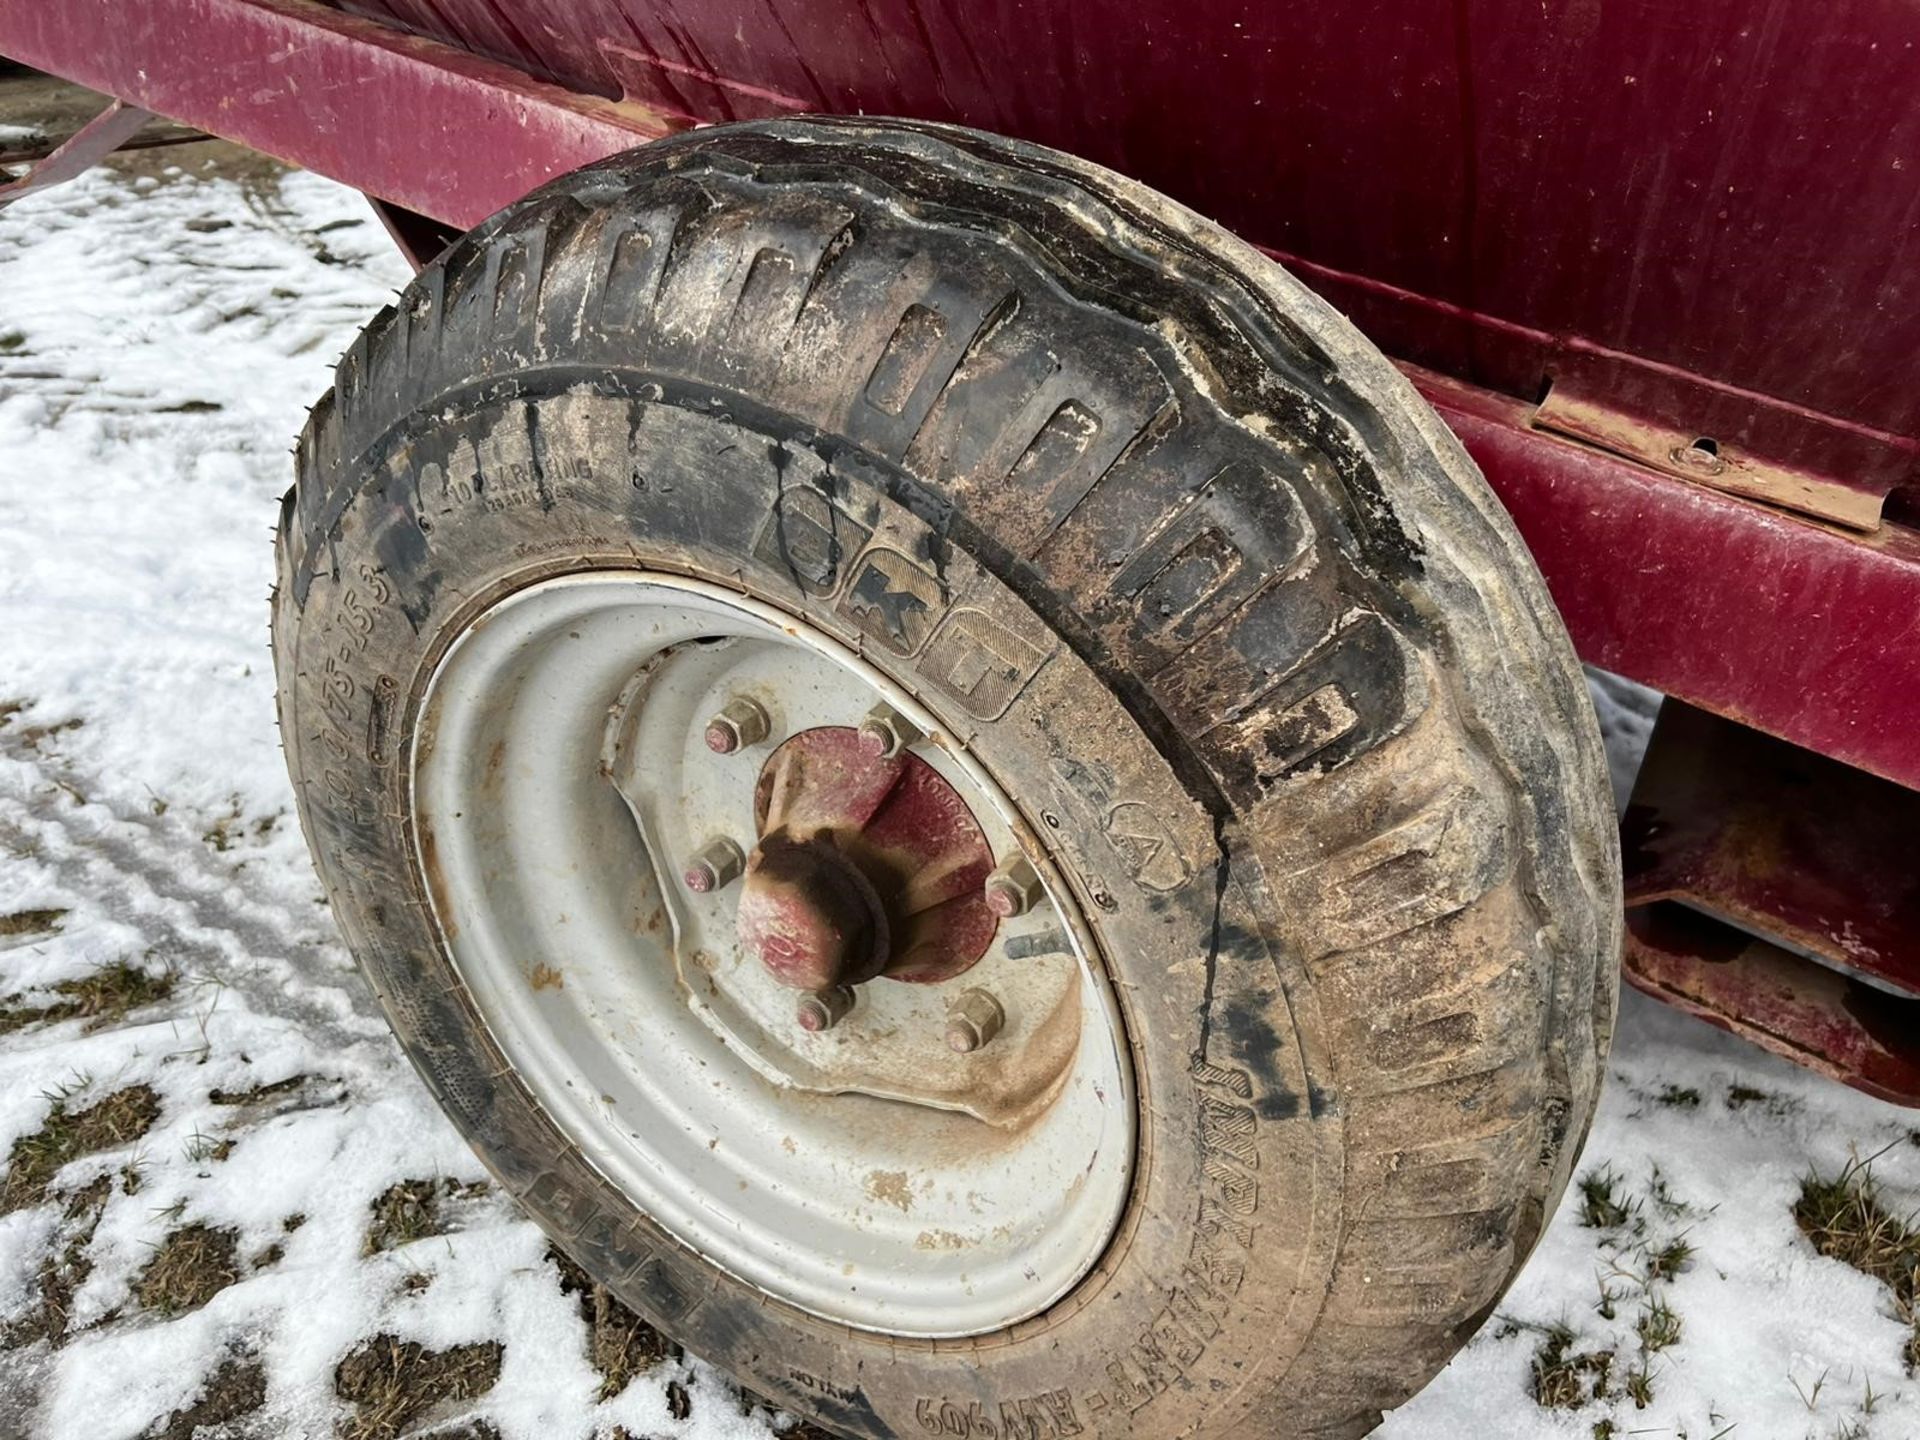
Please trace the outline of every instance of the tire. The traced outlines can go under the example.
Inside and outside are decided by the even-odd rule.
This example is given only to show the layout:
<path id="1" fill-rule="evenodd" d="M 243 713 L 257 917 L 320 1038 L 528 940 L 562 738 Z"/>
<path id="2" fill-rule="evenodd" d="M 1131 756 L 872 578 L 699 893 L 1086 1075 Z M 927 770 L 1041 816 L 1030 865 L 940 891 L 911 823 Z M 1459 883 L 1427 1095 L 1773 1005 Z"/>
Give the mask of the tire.
<path id="1" fill-rule="evenodd" d="M 357 339 L 306 427 L 279 529 L 274 641 L 285 746 L 308 837 L 340 926 L 428 1087 L 504 1184 L 575 1258 L 633 1308 L 764 1395 L 848 1437 L 1358 1436 L 1420 1388 L 1491 1313 L 1561 1196 L 1592 1113 L 1616 1001 L 1620 873 L 1605 762 L 1579 668 L 1537 570 L 1471 461 L 1402 377 L 1342 319 L 1285 273 L 1216 227 L 1120 176 L 1039 148 L 948 127 L 809 119 L 705 128 L 557 180 L 460 240 Z M 517 1080 L 446 957 L 411 828 L 409 766 L 423 685 L 454 633 L 490 600 L 560 573 L 637 566 L 749 593 L 844 641 L 926 703 L 1029 815 L 1092 922 L 1121 1002 L 1139 1099 L 1132 1194 L 1097 1266 L 1045 1312 L 993 1334 L 919 1341 L 832 1324 L 737 1281 L 686 1247 L 606 1181 Z M 925 607 L 922 623 L 885 632 L 845 602 L 865 562 L 881 553 Z"/>

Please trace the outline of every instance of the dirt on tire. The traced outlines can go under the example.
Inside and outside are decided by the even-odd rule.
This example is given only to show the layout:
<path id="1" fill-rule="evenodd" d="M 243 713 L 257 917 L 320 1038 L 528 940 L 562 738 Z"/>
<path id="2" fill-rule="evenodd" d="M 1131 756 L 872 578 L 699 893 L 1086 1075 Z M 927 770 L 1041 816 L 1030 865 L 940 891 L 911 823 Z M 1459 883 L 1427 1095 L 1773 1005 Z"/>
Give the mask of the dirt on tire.
<path id="1" fill-rule="evenodd" d="M 1217 228 L 1123 178 L 1045 150 L 960 130 L 848 121 L 790 121 L 709 128 L 558 180 L 461 240 L 365 331 L 310 419 L 280 526 L 275 642 L 284 738 L 306 828 L 341 927 L 428 1085 L 508 1190 L 624 1305 L 785 1406 L 851 1437 L 1357 1436 L 1421 1386 L 1491 1312 L 1564 1189 L 1593 1108 L 1616 999 L 1619 873 L 1605 763 L 1578 666 L 1537 571 L 1467 456 L 1382 356 L 1305 288 Z M 435 933 L 407 792 L 415 709 L 439 655 L 485 606 L 539 579 L 598 568 L 692 575 L 778 605 L 863 653 L 940 713 L 1057 847 L 1115 971 L 1143 1103 L 1134 1197 L 1108 1254 L 1068 1297 L 1008 1332 L 929 1342 L 847 1331 L 739 1284 L 688 1250 L 608 1184 L 509 1074 Z"/>

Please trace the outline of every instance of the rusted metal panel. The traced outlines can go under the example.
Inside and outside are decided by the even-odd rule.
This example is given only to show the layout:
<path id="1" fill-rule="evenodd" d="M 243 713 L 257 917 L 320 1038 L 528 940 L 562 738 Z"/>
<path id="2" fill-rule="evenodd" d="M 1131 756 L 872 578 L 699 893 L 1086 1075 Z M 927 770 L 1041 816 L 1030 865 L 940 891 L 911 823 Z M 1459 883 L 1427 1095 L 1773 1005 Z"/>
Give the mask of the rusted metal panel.
<path id="1" fill-rule="evenodd" d="M 1839 460 L 1851 440 L 1855 463 L 1829 476 L 1780 463 L 1713 433 L 1715 427 L 1704 413 L 1686 431 L 1624 410 L 1620 390 L 1556 378 L 1551 391 L 1534 415 L 1532 424 L 1625 456 L 1656 470 L 1869 533 L 1879 526 L 1885 497 L 1911 467 L 1913 455 L 1895 444 L 1875 442 L 1840 431 L 1830 432 L 1826 458 Z"/>
<path id="2" fill-rule="evenodd" d="M 1920 1106 L 1920 1001 L 1884 992 L 1678 905 L 1656 904 L 1628 912 L 1625 975 L 1637 988 L 1806 1067 L 1894 1103 Z"/>
<path id="3" fill-rule="evenodd" d="M 759 119 L 804 112 L 810 107 L 798 98 L 752 85 L 738 84 L 675 61 L 606 40 L 600 48 L 620 86 L 621 97 L 688 122 Z"/>
<path id="4" fill-rule="evenodd" d="M 1466 445 L 1522 529 L 1583 658 L 1717 713 L 1906 786 L 1920 786 L 1920 534 L 1892 524 L 1871 536 L 1848 533 L 1650 470 L 1629 460 L 1530 428 L 1531 406 L 1416 369 L 1412 377 Z"/>
<path id="5" fill-rule="evenodd" d="M 462 228 L 470 227 L 552 176 L 685 126 L 653 110 L 568 91 L 464 51 L 305 0 L 149 0 L 132 7 L 110 0 L 0 0 L 0 53 L 353 185 L 369 194 Z"/>
<path id="6" fill-rule="evenodd" d="M 0 0 L 0 50 L 175 114 L 206 110 L 211 87 L 244 111 L 297 76 L 309 113 L 250 120 L 246 139 L 445 220 L 468 223 L 554 169 L 619 146 L 554 121 L 528 71 L 593 100 L 624 94 L 651 103 L 646 118 L 593 111 L 596 121 L 658 134 L 672 115 L 715 121 L 806 109 L 952 120 L 1052 144 L 1109 164 L 1172 194 L 1289 259 L 1391 353 L 1515 397 L 1535 400 L 1549 385 L 1646 426 L 1715 441 L 1759 468 L 1874 494 L 1915 477 L 1920 420 L 1920 310 L 1902 288 L 1920 264 L 1920 109 L 1857 104 L 1856 96 L 1920 91 L 1920 12 L 1871 0 L 1771 8 L 1760 18 L 1741 0 L 1702 0 L 1677 24 L 1663 0 L 1621 0 L 1568 19 L 1521 0 L 1464 0 L 1451 8 L 1341 0 L 1308 8 L 1232 0 L 1148 0 L 1130 24 L 1091 23 L 1078 0 L 1045 0 L 1006 11 L 921 0 L 765 0 L 749 7 L 629 0 L 347 0 L 346 8 L 388 23 L 370 31 L 297 0 L 151 0 L 132 8 L 101 0 Z M 504 105 L 475 128 L 454 129 L 446 96 L 417 101 L 394 25 L 503 62 L 482 70 Z M 350 34 L 379 53 L 347 61 L 334 41 Z"/>
<path id="7" fill-rule="evenodd" d="M 1630 907 L 1667 899 L 1689 903 L 1835 966 L 1858 971 L 1920 994 L 1920 794 L 1676 702 L 1664 704 L 1621 829 L 1626 902 Z"/>
<path id="8" fill-rule="evenodd" d="M 1913 862 L 1920 829 L 1920 795 L 1669 699 L 1664 704 L 1621 829 L 1627 914 L 1626 975 L 1643 989 L 1790 1058 L 1889 1100 L 1920 1105 L 1920 868 Z"/>

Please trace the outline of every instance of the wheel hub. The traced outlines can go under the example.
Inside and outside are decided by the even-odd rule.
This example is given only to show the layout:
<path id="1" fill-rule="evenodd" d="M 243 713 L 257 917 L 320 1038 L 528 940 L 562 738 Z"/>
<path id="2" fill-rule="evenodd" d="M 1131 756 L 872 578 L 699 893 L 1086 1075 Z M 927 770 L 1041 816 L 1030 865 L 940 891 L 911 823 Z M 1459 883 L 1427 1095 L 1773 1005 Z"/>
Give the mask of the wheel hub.
<path id="1" fill-rule="evenodd" d="M 885 978 L 923 983 L 943 982 L 970 970 L 988 950 L 999 924 L 984 890 L 994 859 L 981 827 L 957 789 L 917 754 L 885 755 L 864 730 L 821 726 L 790 738 L 769 758 L 755 785 L 756 848 L 748 860 L 738 923 L 740 941 L 781 984 L 814 992 Z"/>
<path id="2" fill-rule="evenodd" d="M 890 954 L 891 930 L 885 906 L 870 878 L 824 828 L 805 839 L 782 827 L 763 835 L 748 861 L 736 926 L 741 942 L 780 984 L 813 992 L 862 983 L 880 974 Z"/>
<path id="3" fill-rule="evenodd" d="M 418 859 L 449 956 L 509 1063 L 558 1124 L 635 1203 L 709 1259 L 776 1296 L 830 1319 L 897 1335 L 984 1334 L 1044 1309 L 1097 1260 L 1125 1202 L 1133 1160 L 1133 1106 L 1127 1049 L 1085 920 L 1014 805 L 913 699 L 858 657 L 784 613 L 688 580 L 610 572 L 530 586 L 487 611 L 449 650 L 422 700 L 413 756 Z"/>

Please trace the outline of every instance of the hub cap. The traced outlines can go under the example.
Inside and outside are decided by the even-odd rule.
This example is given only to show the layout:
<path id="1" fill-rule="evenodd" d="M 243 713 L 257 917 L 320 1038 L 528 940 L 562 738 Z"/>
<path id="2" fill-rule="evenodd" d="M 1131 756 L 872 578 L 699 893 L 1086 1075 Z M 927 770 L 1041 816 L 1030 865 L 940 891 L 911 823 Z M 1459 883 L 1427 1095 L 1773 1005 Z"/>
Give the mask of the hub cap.
<path id="1" fill-rule="evenodd" d="M 545 582 L 503 600 L 462 633 L 430 679 L 413 752 L 418 857 L 449 954 L 501 1048 L 539 1101 L 604 1174 L 689 1247 L 766 1293 L 841 1323 L 906 1336 L 961 1336 L 995 1331 L 1046 1308 L 1092 1268 L 1115 1230 L 1131 1178 L 1135 1112 L 1122 1032 L 1088 927 L 1031 829 L 983 769 L 911 697 L 842 646 L 787 614 L 694 581 L 614 571 Z"/>

